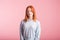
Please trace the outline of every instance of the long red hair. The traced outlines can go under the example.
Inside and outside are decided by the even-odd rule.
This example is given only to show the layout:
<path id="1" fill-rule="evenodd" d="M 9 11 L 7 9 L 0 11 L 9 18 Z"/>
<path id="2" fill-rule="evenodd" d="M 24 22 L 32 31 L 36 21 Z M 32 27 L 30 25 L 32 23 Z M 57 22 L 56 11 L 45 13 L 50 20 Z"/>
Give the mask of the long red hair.
<path id="1" fill-rule="evenodd" d="M 28 17 L 29 18 L 27 14 L 28 12 L 28 8 L 31 8 L 31 10 L 33 13 L 33 20 L 36 21 L 36 15 L 34 7 L 32 5 L 28 5 L 30 6 L 27 6 L 26 10 L 25 14 L 26 12 L 24 21 L 27 21 Z"/>

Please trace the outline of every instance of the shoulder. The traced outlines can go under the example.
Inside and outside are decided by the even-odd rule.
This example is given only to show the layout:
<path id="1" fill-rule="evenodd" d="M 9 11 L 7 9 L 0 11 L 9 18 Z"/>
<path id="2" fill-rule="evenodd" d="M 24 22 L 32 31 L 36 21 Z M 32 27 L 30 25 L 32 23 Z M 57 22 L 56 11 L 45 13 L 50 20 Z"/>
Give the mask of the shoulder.
<path id="1" fill-rule="evenodd" d="M 38 20 L 35 21 L 37 22 L 35 23 L 40 24 L 40 21 Z"/>
<path id="2" fill-rule="evenodd" d="M 41 22 L 38 20 L 36 20 L 36 22 L 37 26 L 41 26 Z"/>
<path id="3" fill-rule="evenodd" d="M 23 20 L 21 20 L 20 24 L 24 24 L 26 22 Z"/>

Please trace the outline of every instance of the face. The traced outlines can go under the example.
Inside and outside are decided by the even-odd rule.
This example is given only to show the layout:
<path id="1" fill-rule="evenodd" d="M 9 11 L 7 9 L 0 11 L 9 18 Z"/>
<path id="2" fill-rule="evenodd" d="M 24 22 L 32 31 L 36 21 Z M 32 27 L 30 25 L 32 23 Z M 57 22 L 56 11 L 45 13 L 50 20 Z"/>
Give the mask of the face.
<path id="1" fill-rule="evenodd" d="M 28 13 L 26 14 L 30 17 L 28 18 L 32 18 L 33 16 L 33 11 L 32 13 L 31 8 L 28 8 Z"/>

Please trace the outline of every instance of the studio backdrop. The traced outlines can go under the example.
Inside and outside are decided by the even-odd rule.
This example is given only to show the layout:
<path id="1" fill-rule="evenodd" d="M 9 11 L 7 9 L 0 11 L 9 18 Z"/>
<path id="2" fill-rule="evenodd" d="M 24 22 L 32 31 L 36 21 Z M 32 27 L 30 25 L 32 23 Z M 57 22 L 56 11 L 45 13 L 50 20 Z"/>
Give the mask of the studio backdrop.
<path id="1" fill-rule="evenodd" d="M 41 40 L 60 40 L 59 37 L 60 39 L 60 11 L 59 13 L 60 7 L 59 9 L 60 5 L 60 1 L 58 0 L 0 0 L 0 40 L 19 40 L 20 38 L 20 32 L 19 34 L 20 29 L 18 28 L 20 28 L 20 24 L 21 20 L 23 20 L 25 16 L 25 11 L 27 6 L 29 5 L 33 5 L 35 9 L 37 18 L 41 23 L 41 30 L 42 28 L 41 33 L 41 38 L 40 36 Z"/>

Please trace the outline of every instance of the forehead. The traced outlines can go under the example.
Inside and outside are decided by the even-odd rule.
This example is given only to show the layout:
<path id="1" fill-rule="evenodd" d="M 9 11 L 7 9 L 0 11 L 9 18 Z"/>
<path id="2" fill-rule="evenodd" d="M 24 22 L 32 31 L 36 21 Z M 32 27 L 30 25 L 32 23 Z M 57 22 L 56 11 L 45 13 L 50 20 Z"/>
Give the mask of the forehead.
<path id="1" fill-rule="evenodd" d="M 28 11 L 31 11 L 31 8 L 28 8 Z"/>

